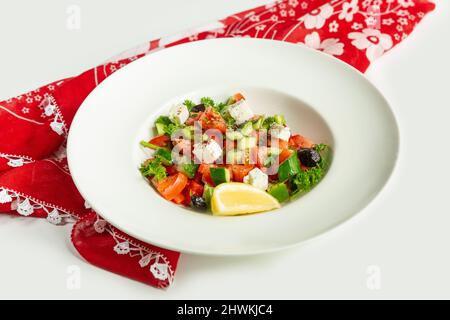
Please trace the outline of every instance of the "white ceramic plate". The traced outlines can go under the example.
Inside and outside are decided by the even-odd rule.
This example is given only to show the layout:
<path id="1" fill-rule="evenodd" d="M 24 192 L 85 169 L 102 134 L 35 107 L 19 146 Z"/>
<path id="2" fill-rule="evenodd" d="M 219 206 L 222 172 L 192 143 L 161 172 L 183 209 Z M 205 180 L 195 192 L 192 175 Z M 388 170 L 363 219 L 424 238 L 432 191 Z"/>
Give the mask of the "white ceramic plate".
<path id="1" fill-rule="evenodd" d="M 353 216 L 368 204 L 382 188 L 392 172 L 397 156 L 399 137 L 396 122 L 386 100 L 358 71 L 334 58 L 298 45 L 272 41 L 240 38 L 200 41 L 163 50 L 138 60 L 112 75 L 87 97 L 73 121 L 68 140 L 68 159 L 73 178 L 82 195 L 106 220 L 134 237 L 153 244 L 183 252 L 219 255 L 235 255 L 260 253 L 292 246 L 325 232 Z M 221 100 L 237 91 L 245 95 L 256 113 L 284 114 L 291 128 L 319 142 L 329 143 L 333 149 L 333 158 L 330 169 L 322 182 L 309 193 L 273 212 L 237 217 L 216 217 L 191 211 L 177 206 L 161 198 L 139 173 L 138 166 L 146 156 L 138 141 L 150 138 L 153 121 L 159 114 L 165 114 L 170 106 L 187 98 L 195 100 L 204 95 Z"/>

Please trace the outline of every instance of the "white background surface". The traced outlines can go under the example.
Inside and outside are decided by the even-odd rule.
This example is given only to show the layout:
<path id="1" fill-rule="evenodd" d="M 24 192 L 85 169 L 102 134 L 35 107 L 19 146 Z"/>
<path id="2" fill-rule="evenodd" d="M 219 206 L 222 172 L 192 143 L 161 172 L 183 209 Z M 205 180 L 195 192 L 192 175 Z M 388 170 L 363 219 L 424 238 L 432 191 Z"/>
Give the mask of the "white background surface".
<path id="1" fill-rule="evenodd" d="M 449 73 L 450 69 L 450 4 L 444 0 L 437 0 L 437 9 L 425 18 L 411 37 L 370 67 L 367 77 L 385 94 L 398 118 L 401 134 L 401 149 L 399 163 L 391 181 L 375 201 L 354 219 L 323 237 L 300 247 L 270 255 L 242 258 L 217 258 L 182 255 L 174 285 L 165 292 L 101 270 L 84 262 L 74 254 L 69 239 L 70 226 L 55 227 L 42 220 L 0 216 L 0 298 L 136 298 L 140 299 L 207 298 L 211 299 L 238 298 L 450 298 L 450 231 L 450 205 L 448 199 L 450 175 L 450 150 L 447 139 L 450 135 Z M 133 0 L 125 1 L 51 0 L 32 1 L 20 0 L 10 1 L 0 0 L 0 100 L 29 90 L 51 81 L 79 73 L 124 50 L 151 39 L 223 17 L 229 14 L 267 2 L 262 0 L 226 1 L 190 0 L 155 1 Z M 81 30 L 73 31 L 66 29 L 67 7 L 73 3 L 81 7 Z M 67 289 L 68 268 L 75 265 L 81 269 L 81 288 L 74 290 Z M 379 271 L 381 281 L 378 290 L 367 284 L 374 277 L 373 271 Z"/>

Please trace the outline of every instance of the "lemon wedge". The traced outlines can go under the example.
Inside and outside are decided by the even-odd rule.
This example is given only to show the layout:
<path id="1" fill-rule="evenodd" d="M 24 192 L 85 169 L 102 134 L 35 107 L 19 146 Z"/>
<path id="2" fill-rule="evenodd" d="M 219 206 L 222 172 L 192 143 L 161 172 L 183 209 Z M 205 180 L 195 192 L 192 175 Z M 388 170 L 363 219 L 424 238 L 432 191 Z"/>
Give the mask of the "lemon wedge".
<path id="1" fill-rule="evenodd" d="M 231 182 L 229 183 L 222 183 L 215 188 L 211 199 L 211 208 L 213 215 L 229 216 L 253 213 L 267 211 L 279 208 L 281 207 L 279 202 L 274 197 L 262 190 L 244 183 Z"/>

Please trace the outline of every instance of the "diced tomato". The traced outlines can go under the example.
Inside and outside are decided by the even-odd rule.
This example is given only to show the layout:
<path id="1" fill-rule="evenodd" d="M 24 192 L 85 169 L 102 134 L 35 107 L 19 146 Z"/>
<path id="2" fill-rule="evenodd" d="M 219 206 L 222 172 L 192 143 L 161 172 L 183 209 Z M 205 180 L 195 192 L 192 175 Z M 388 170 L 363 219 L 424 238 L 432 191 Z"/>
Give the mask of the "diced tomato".
<path id="1" fill-rule="evenodd" d="M 198 168 L 197 173 L 198 171 L 201 175 L 202 174 L 207 170 L 209 170 L 209 167 L 212 165 L 202 163 Z"/>
<path id="2" fill-rule="evenodd" d="M 175 165 L 170 165 L 172 166 L 167 166 L 166 169 L 168 175 L 173 175 L 177 173 L 178 173 L 178 172 Z"/>
<path id="3" fill-rule="evenodd" d="M 191 180 L 190 182 L 189 180 L 188 190 L 190 195 L 201 196 L 203 195 L 203 189 L 204 189 L 203 185 L 193 180 Z"/>
<path id="4" fill-rule="evenodd" d="M 198 169 L 195 175 L 193 180 L 197 182 L 198 183 L 202 183 L 202 174 Z"/>
<path id="5" fill-rule="evenodd" d="M 310 148 L 314 146 L 313 142 L 309 139 L 303 136 L 299 135 L 294 135 L 290 137 L 289 142 L 289 146 L 295 148 L 295 149 L 304 148 Z"/>
<path id="6" fill-rule="evenodd" d="M 160 147 L 164 147 L 167 146 L 170 140 L 170 137 L 167 135 L 163 134 L 155 137 L 150 140 L 149 143 L 153 144 Z"/>
<path id="7" fill-rule="evenodd" d="M 256 166 L 253 165 L 230 165 L 232 173 L 233 181 L 239 182 L 243 182 L 243 178 Z"/>
<path id="8" fill-rule="evenodd" d="M 209 168 L 208 170 L 205 171 L 202 176 L 202 181 L 206 184 L 208 184 L 212 186 L 216 186 L 215 185 L 212 179 Z"/>
<path id="9" fill-rule="evenodd" d="M 172 201 L 177 204 L 181 204 L 183 203 L 185 199 L 185 196 L 182 191 L 181 193 L 180 193 L 173 198 Z"/>
<path id="10" fill-rule="evenodd" d="M 279 161 L 280 165 L 282 163 L 291 156 L 292 152 L 291 150 L 287 149 L 283 149 L 279 155 Z"/>
<path id="11" fill-rule="evenodd" d="M 182 191 L 186 187 L 188 180 L 187 176 L 181 173 L 177 173 L 168 177 L 157 183 L 157 189 L 163 197 L 167 199 L 167 200 L 171 200 L 178 196 Z"/>
<path id="12" fill-rule="evenodd" d="M 221 115 L 212 108 L 210 107 L 200 116 L 199 121 L 201 123 L 202 127 L 203 130 L 212 129 L 216 129 L 223 133 L 225 133 L 227 128 L 226 122 L 225 121 Z"/>
<path id="13" fill-rule="evenodd" d="M 191 197 L 190 192 L 188 186 L 187 186 L 182 193 L 184 196 L 184 201 L 183 199 L 182 203 L 184 206 L 189 206 L 191 201 Z"/>
<path id="14" fill-rule="evenodd" d="M 214 186 L 214 184 L 211 177 L 210 171 L 210 167 L 216 167 L 216 165 L 210 164 L 201 164 L 199 167 L 197 173 L 198 171 L 201 175 L 201 181 L 204 183 L 211 184 L 209 185 Z"/>
<path id="15" fill-rule="evenodd" d="M 237 93 L 232 96 L 234 97 L 232 97 L 235 102 L 242 100 L 245 100 L 245 98 L 241 93 Z"/>
<path id="16" fill-rule="evenodd" d="M 275 143 L 272 143 L 272 139 L 268 139 L 267 143 L 269 147 L 275 147 L 281 149 L 287 149 L 289 145 L 288 141 L 287 141 L 280 139 L 275 139 L 273 142 Z"/>

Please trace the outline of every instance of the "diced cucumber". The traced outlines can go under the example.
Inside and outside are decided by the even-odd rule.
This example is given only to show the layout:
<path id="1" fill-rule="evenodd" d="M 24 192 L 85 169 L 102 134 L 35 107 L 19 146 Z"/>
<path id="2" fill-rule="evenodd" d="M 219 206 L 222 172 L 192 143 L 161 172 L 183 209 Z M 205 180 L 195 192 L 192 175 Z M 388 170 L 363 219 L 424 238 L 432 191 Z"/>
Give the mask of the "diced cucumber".
<path id="1" fill-rule="evenodd" d="M 289 199 L 289 192 L 287 187 L 285 183 L 280 183 L 273 185 L 266 191 L 270 194 L 275 198 L 281 203 Z"/>
<path id="2" fill-rule="evenodd" d="M 230 176 L 230 172 L 228 169 L 221 167 L 210 167 L 210 172 L 212 181 L 213 181 L 216 186 L 222 183 L 229 182 L 230 182 L 231 178 Z"/>
<path id="3" fill-rule="evenodd" d="M 155 149 L 155 150 L 159 148 L 159 146 L 155 145 L 145 141 L 140 141 L 140 144 L 144 147 L 150 148 L 151 149 Z"/>
<path id="4" fill-rule="evenodd" d="M 189 126 L 182 129 L 182 134 L 185 139 L 191 140 L 193 137 L 194 132 L 194 128 L 193 126 Z"/>
<path id="5" fill-rule="evenodd" d="M 245 123 L 243 127 L 240 130 L 240 131 L 243 135 L 248 136 L 253 132 L 253 124 L 250 120 L 249 122 Z"/>
<path id="6" fill-rule="evenodd" d="M 280 165 L 278 171 L 278 177 L 280 181 L 284 181 L 295 175 L 301 171 L 299 159 L 298 158 L 296 152 L 293 152 L 291 156 L 286 160 L 282 163 Z"/>
<path id="7" fill-rule="evenodd" d="M 205 200 L 206 204 L 207 202 L 208 207 L 210 207 L 210 204 L 214 189 L 215 188 L 207 184 L 205 184 L 204 188 L 203 195 L 202 195 Z"/>
<path id="8" fill-rule="evenodd" d="M 257 141 L 256 137 L 244 137 L 243 139 L 239 140 L 237 146 L 239 150 L 249 149 L 257 146 Z"/>
<path id="9" fill-rule="evenodd" d="M 237 131 L 227 131 L 226 133 L 226 137 L 231 140 L 239 140 L 243 138 L 243 134 L 241 132 Z"/>
<path id="10" fill-rule="evenodd" d="M 165 133 L 165 129 L 166 125 L 162 123 L 156 123 L 155 125 L 157 132 L 158 135 L 161 135 Z"/>
<path id="11" fill-rule="evenodd" d="M 261 127 L 268 130 L 273 124 L 285 125 L 285 121 L 284 116 L 280 115 L 275 115 L 265 118 L 264 120 Z"/>
<path id="12" fill-rule="evenodd" d="M 157 150 L 156 148 L 155 155 L 154 153 L 155 158 L 159 158 L 163 164 L 167 165 L 171 165 L 172 164 L 172 160 L 171 151 L 165 148 L 158 148 Z"/>

